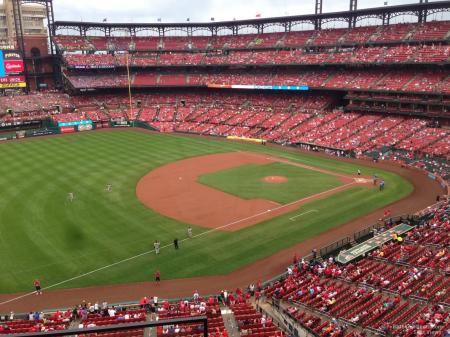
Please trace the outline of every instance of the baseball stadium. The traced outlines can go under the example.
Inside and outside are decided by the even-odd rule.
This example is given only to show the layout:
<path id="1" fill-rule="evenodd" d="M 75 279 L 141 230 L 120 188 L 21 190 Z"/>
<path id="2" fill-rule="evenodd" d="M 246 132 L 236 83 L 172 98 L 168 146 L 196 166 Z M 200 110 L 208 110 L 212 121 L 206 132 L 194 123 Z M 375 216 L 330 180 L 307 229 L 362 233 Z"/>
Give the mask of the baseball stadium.
<path id="1" fill-rule="evenodd" d="M 86 21 L 65 1 L 39 0 L 3 0 L 0 10 L 0 335 L 20 336 L 149 337 L 301 337 L 450 336 L 450 1 L 409 1 L 359 8 L 357 0 L 350 0 L 339 10 L 327 1 L 309 0 L 313 12 L 279 13 L 275 2 L 270 2 L 267 15 L 236 0 L 231 8 L 246 19 L 215 19 L 204 6 L 204 20 L 167 21 L 163 18 L 110 22 L 114 1 L 96 14 L 96 4 L 86 10 L 105 19 Z M 160 15 L 157 8 L 146 3 L 139 11 Z M 180 14 L 186 8 L 181 4 L 170 9 Z M 191 9 L 201 11 L 196 0 Z"/>

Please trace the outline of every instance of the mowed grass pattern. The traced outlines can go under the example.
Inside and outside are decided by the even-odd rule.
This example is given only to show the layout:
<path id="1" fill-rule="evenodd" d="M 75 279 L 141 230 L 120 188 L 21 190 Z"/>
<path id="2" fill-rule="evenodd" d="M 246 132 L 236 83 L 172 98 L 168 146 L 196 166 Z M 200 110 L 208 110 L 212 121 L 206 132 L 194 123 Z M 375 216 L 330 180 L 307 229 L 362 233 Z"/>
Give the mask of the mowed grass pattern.
<path id="1" fill-rule="evenodd" d="M 170 244 L 175 237 L 183 240 L 188 226 L 153 212 L 141 204 L 135 195 L 135 187 L 141 177 L 158 166 L 184 158 L 235 150 L 261 152 L 285 157 L 294 161 L 347 173 L 355 173 L 358 167 L 344 163 L 298 154 L 284 152 L 261 146 L 174 135 L 149 134 L 129 131 L 96 132 L 0 144 L 1 163 L 0 168 L 0 293 L 32 290 L 32 283 L 35 278 L 40 278 L 44 287 L 52 285 L 127 258 L 152 250 L 152 242 L 158 238 L 163 246 Z M 180 243 L 180 250 L 176 251 L 171 247 L 164 248 L 159 256 L 150 253 L 129 261 L 62 284 L 58 287 L 76 287 L 152 280 L 154 269 L 160 269 L 164 279 L 228 273 L 248 263 L 267 256 L 325 230 L 388 204 L 409 194 L 412 189 L 411 185 L 400 177 L 388 172 L 376 172 L 386 180 L 386 189 L 383 194 L 373 189 L 357 188 L 339 193 L 324 200 L 304 205 L 300 211 L 312 207 L 321 211 L 293 222 L 288 221 L 289 214 L 234 233 L 214 231 L 200 237 Z M 67 192 L 75 192 L 76 200 L 71 203 L 67 201 Z M 104 192 L 107 183 L 113 184 L 113 192 Z M 208 230 L 194 226 L 194 235 Z M 372 174 L 376 171 L 368 170 L 363 174 Z"/>
<path id="2" fill-rule="evenodd" d="M 342 184 L 338 177 L 327 174 L 282 163 L 273 163 L 265 165 L 245 165 L 200 176 L 197 180 L 201 183 L 245 199 L 256 199 L 261 198 L 277 202 L 281 204 L 286 204 L 336 187 Z M 269 176 L 282 176 L 287 178 L 289 182 L 283 183 L 269 183 L 262 180 Z"/>

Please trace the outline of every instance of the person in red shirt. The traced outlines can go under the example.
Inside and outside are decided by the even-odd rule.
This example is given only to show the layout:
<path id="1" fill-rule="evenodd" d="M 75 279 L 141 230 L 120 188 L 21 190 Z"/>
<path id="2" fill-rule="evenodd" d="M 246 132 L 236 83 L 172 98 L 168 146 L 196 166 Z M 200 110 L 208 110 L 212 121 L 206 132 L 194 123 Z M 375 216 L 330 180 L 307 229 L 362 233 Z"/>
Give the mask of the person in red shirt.
<path id="1" fill-rule="evenodd" d="M 260 291 L 256 291 L 255 294 L 255 299 L 258 304 L 261 296 L 261 295 Z"/>
<path id="2" fill-rule="evenodd" d="M 228 300 L 231 305 L 234 305 L 235 303 L 235 296 L 234 298 L 233 293 L 230 293 L 228 296 Z"/>
<path id="3" fill-rule="evenodd" d="M 158 270 L 156 270 L 154 274 L 155 280 L 158 284 L 160 281 L 160 271 Z"/>
<path id="4" fill-rule="evenodd" d="M 41 284 L 39 280 L 37 279 L 35 279 L 34 282 L 34 286 L 36 290 L 36 295 L 42 295 Z"/>
<path id="5" fill-rule="evenodd" d="M 170 304 L 167 300 L 163 302 L 163 308 L 167 311 L 169 311 L 170 307 Z"/>
<path id="6" fill-rule="evenodd" d="M 293 257 L 293 263 L 295 266 L 298 262 L 298 257 L 296 252 Z"/>
<path id="7" fill-rule="evenodd" d="M 149 299 L 145 296 L 140 300 L 139 304 L 140 303 L 141 308 L 145 309 L 146 310 L 150 309 L 149 308 Z"/>

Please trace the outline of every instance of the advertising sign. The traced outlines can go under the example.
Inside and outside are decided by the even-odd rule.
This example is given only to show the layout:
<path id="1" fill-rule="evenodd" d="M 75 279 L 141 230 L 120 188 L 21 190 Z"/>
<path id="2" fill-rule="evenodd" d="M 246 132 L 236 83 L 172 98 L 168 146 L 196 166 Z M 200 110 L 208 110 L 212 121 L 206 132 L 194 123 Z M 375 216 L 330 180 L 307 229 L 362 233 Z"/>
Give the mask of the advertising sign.
<path id="1" fill-rule="evenodd" d="M 65 126 L 60 128 L 61 133 L 74 133 L 75 131 L 75 130 L 74 126 Z"/>
<path id="2" fill-rule="evenodd" d="M 26 81 L 24 76 L 19 75 L 24 72 L 24 62 L 20 53 L 16 51 L 6 50 L 0 50 L 0 89 L 17 88 L 26 88 Z"/>
<path id="3" fill-rule="evenodd" d="M 20 75 L 12 75 L 10 76 L 0 77 L 0 88 L 22 88 L 26 87 L 25 77 Z"/>
<path id="4" fill-rule="evenodd" d="M 28 121 L 24 120 L 21 120 L 17 121 L 10 121 L 0 122 L 0 129 L 15 128 L 13 127 L 22 126 L 36 126 L 41 124 L 43 122 L 40 120 L 30 120 Z"/>
<path id="5" fill-rule="evenodd" d="M 81 124 L 79 125 L 78 126 L 78 131 L 82 132 L 83 131 L 89 131 L 93 129 L 93 125 L 91 124 Z"/>
<path id="6" fill-rule="evenodd" d="M 22 57 L 20 53 L 16 51 L 3 51 L 2 53 L 3 55 L 3 59 L 4 69 L 7 75 L 8 74 L 19 74 L 23 72 L 24 70 L 24 63 Z"/>
<path id="7" fill-rule="evenodd" d="M 308 86 L 303 85 L 291 86 L 279 85 L 275 86 L 267 85 L 235 85 L 213 84 L 207 84 L 207 87 L 212 88 L 234 89 L 240 89 L 261 90 L 277 90 L 302 91 L 306 91 L 310 90 Z"/>
<path id="8" fill-rule="evenodd" d="M 80 120 L 80 121 L 62 122 L 58 122 L 58 126 L 60 127 L 73 126 L 83 125 L 92 124 L 92 120 Z"/>

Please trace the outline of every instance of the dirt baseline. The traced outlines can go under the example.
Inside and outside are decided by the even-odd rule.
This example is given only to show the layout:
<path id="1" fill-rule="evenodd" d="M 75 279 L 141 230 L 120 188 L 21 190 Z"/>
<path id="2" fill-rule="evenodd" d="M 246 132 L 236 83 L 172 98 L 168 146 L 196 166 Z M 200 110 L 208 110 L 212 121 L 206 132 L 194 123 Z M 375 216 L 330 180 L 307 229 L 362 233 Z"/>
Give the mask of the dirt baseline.
<path id="1" fill-rule="evenodd" d="M 153 170 L 139 181 L 136 188 L 136 194 L 143 204 L 161 214 L 183 222 L 226 231 L 235 231 L 284 214 L 293 211 L 303 204 L 335 193 L 352 187 L 357 184 L 371 185 L 355 181 L 353 177 L 343 175 L 288 161 L 283 159 L 250 152 L 231 152 L 195 157 L 170 163 Z M 344 185 L 283 205 L 270 200 L 258 199 L 246 200 L 202 184 L 197 182 L 197 178 L 202 175 L 248 164 L 268 164 L 274 162 L 283 162 L 295 166 L 304 167 L 339 177 Z M 286 177 L 273 177 L 267 182 L 276 183 L 287 181 Z"/>

